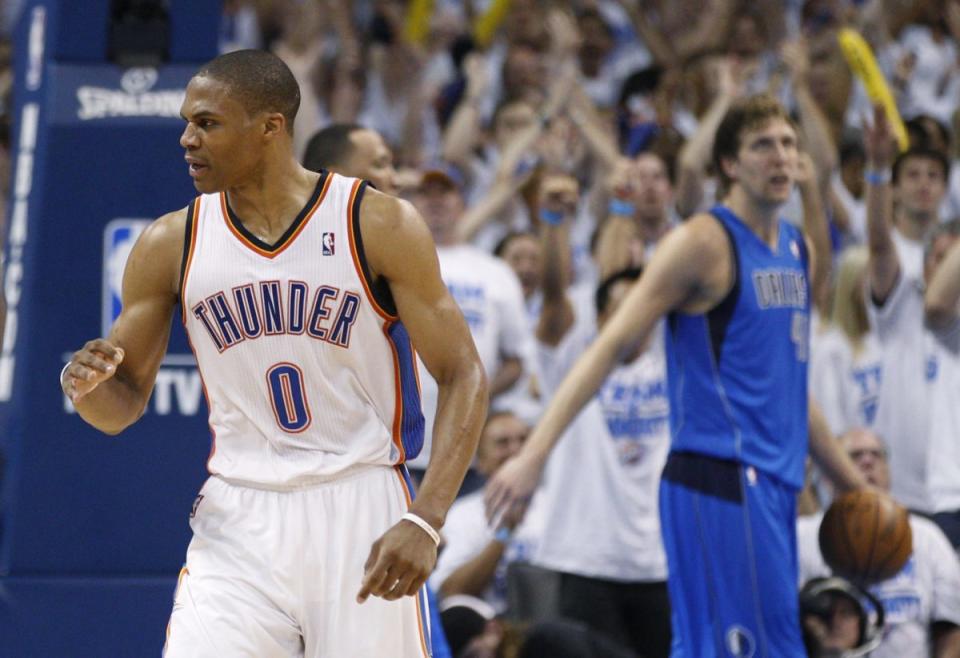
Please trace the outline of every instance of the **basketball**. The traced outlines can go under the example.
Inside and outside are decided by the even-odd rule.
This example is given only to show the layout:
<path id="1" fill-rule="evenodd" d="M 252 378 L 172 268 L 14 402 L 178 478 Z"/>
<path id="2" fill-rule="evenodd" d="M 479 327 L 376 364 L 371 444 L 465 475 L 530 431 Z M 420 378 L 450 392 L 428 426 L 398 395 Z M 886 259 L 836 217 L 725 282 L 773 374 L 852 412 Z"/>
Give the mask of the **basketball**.
<path id="1" fill-rule="evenodd" d="M 906 510 L 887 495 L 869 489 L 849 492 L 834 500 L 824 516 L 819 529 L 819 544 L 825 561 L 835 573 L 860 584 L 871 584 L 890 578 L 901 570 L 912 553 L 912 534 Z"/>

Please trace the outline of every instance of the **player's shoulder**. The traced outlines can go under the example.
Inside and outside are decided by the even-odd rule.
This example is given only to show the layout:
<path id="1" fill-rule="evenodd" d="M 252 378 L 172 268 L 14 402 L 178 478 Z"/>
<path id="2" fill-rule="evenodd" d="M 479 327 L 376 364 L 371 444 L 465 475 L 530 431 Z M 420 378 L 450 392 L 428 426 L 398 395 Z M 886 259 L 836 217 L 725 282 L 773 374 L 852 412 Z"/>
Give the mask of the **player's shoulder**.
<path id="1" fill-rule="evenodd" d="M 725 230 L 719 220 L 710 213 L 697 213 L 673 228 L 658 242 L 657 248 L 653 253 L 652 260 L 672 262 L 673 266 L 691 267 L 701 271 L 706 264 L 721 262 L 730 254 L 730 244 Z"/>
<path id="2" fill-rule="evenodd" d="M 720 220 L 710 212 L 701 212 L 693 215 L 672 229 L 670 233 L 675 235 L 692 246 L 699 248 L 715 249 L 719 247 L 726 247 L 728 243 L 725 230 Z"/>
<path id="3" fill-rule="evenodd" d="M 143 247 L 153 250 L 167 250 L 178 251 L 183 248 L 188 217 L 189 206 L 165 214 L 157 218 L 146 227 L 140 238 Z"/>
<path id="4" fill-rule="evenodd" d="M 375 276 L 386 275 L 390 278 L 397 277 L 417 263 L 436 260 L 436 249 L 429 230 L 421 215 L 410 202 L 378 191 L 368 187 L 360 202 L 359 222 L 364 251 Z"/>
<path id="5" fill-rule="evenodd" d="M 139 237 L 127 262 L 125 275 L 142 288 L 150 288 L 170 286 L 169 290 L 176 292 L 178 287 L 180 266 L 186 238 L 185 232 L 188 214 L 186 207 L 158 217 L 146 227 Z"/>
<path id="6" fill-rule="evenodd" d="M 366 186 L 360 205 L 360 212 L 364 233 L 372 232 L 376 233 L 383 232 L 387 235 L 395 231 L 425 227 L 424 223 L 415 207 L 409 201 L 381 192 L 370 186 Z"/>

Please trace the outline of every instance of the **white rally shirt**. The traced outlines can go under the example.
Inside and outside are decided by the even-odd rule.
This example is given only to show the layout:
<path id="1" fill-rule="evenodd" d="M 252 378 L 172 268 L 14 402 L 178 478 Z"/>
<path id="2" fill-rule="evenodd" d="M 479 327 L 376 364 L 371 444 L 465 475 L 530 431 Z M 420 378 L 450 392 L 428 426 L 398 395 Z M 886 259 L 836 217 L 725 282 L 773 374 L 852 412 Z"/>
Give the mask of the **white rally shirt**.
<path id="1" fill-rule="evenodd" d="M 528 370 L 532 358 L 533 340 L 527 320 L 522 290 L 515 274 L 506 263 L 472 246 L 465 244 L 438 248 L 441 277 L 464 316 L 488 378 L 493 376 L 504 357 L 516 357 L 521 359 L 524 369 Z M 432 431 L 436 413 L 438 391 L 436 383 L 422 363 L 418 361 L 424 413 L 426 420 L 424 449 L 418 458 L 410 464 L 424 469 L 428 462 L 432 441 Z"/>
<path id="2" fill-rule="evenodd" d="M 544 534 L 534 563 L 550 569 L 590 577 L 627 582 L 653 582 L 666 580 L 667 565 L 661 538 L 658 507 L 659 481 L 669 448 L 669 410 L 666 383 L 666 371 L 661 322 L 647 351 L 634 361 L 617 367 L 557 443 L 545 472 L 545 492 L 548 497 Z M 597 330 L 589 312 L 590 321 L 579 321 L 556 349 L 541 346 L 541 370 L 548 398 L 554 392 L 576 360 L 593 339 Z"/>

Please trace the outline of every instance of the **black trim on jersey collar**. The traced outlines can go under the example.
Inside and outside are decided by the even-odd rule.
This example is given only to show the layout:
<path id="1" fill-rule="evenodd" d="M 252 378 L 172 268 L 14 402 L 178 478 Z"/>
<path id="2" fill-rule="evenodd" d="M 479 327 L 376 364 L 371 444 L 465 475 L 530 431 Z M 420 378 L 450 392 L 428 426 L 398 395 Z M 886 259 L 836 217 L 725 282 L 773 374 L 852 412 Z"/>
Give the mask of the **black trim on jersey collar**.
<path id="1" fill-rule="evenodd" d="M 260 249 L 269 252 L 275 252 L 284 247 L 300 226 L 307 219 L 309 212 L 316 204 L 323 190 L 327 178 L 330 174 L 327 170 L 322 170 L 314 190 L 310 197 L 295 219 L 281 237 L 272 245 L 264 242 L 247 229 L 231 207 L 224 192 L 224 204 L 227 210 L 227 219 L 235 229 L 247 240 Z"/>

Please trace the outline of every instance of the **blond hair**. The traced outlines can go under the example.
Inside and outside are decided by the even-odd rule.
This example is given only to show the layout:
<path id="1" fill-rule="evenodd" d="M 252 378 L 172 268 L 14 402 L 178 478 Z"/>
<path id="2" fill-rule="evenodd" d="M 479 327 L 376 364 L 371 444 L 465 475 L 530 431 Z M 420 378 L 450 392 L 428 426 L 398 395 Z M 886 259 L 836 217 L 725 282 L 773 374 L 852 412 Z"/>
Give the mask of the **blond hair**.
<path id="1" fill-rule="evenodd" d="M 841 257 L 836 279 L 831 314 L 832 321 L 846 336 L 852 345 L 855 355 L 862 350 L 864 338 L 870 329 L 866 305 L 866 286 L 865 281 L 869 256 L 867 248 L 863 246 L 856 246 L 846 249 Z"/>

